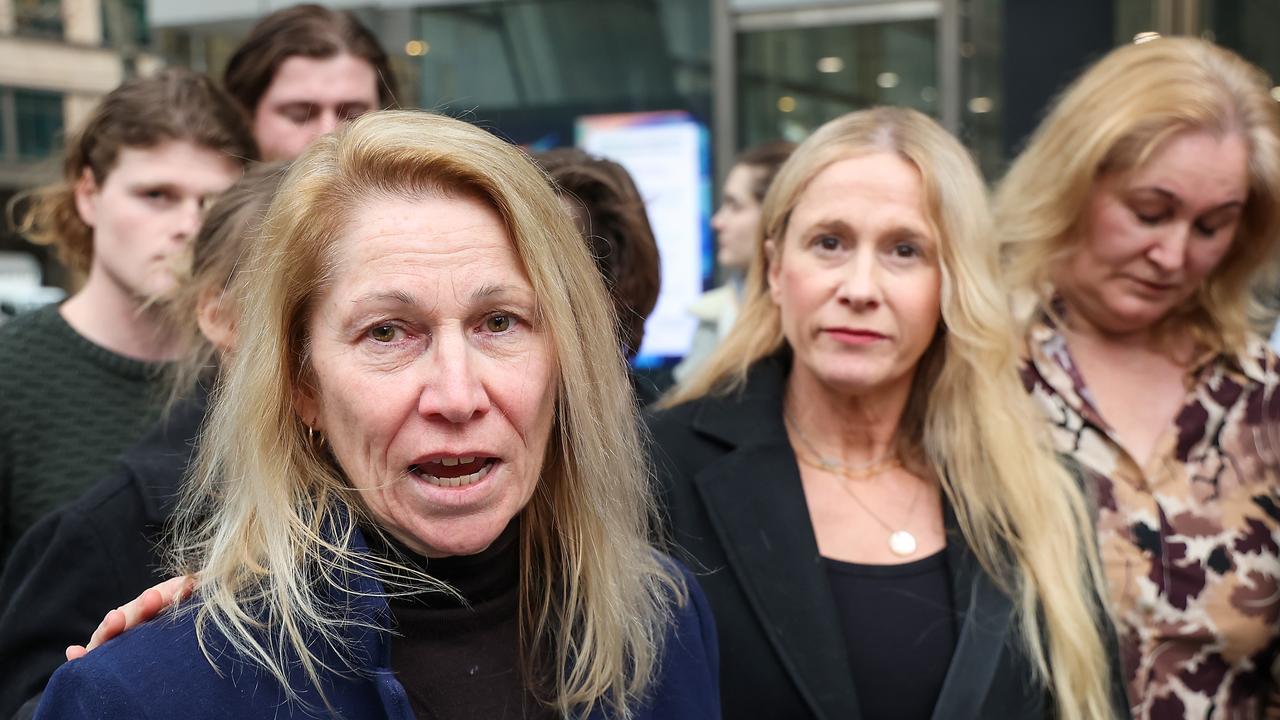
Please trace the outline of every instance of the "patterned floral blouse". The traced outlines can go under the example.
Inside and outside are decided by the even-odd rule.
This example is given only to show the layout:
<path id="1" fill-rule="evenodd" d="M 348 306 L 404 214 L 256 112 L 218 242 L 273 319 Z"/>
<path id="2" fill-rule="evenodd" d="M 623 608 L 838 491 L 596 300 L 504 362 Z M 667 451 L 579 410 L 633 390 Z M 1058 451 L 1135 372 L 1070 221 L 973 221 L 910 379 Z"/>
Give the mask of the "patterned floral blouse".
<path id="1" fill-rule="evenodd" d="M 1061 335 L 1046 317 L 1030 329 L 1030 361 L 1023 369 L 1023 382 L 1051 423 L 1057 449 L 1074 457 L 1093 478 L 1101 552 L 1120 640 L 1133 715 L 1137 720 L 1280 718 L 1280 484 L 1280 362 L 1261 340 L 1251 341 L 1242 361 L 1222 355 L 1205 355 L 1189 376 L 1186 402 L 1157 443 L 1150 463 L 1143 468 L 1123 449 L 1098 411 Z"/>

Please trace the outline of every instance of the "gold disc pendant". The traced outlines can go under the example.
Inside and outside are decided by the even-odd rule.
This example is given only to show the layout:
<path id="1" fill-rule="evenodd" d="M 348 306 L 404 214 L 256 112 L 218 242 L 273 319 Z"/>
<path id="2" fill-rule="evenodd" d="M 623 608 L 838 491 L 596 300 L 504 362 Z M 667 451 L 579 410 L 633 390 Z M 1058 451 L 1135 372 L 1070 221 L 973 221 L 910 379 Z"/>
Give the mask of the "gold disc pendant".
<path id="1" fill-rule="evenodd" d="M 906 557 L 912 555 L 917 549 L 917 541 L 913 535 L 909 532 L 904 530 L 900 530 L 892 533 L 889 539 L 889 545 L 892 552 L 896 555 L 902 557 Z"/>

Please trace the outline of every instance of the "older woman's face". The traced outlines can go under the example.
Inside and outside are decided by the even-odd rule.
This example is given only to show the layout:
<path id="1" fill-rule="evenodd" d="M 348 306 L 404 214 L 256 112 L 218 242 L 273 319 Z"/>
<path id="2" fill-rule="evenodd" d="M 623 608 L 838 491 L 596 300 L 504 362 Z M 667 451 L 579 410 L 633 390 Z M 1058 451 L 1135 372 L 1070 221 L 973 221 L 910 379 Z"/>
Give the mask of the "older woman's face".
<path id="1" fill-rule="evenodd" d="M 502 219 L 488 204 L 475 198 L 370 199 L 353 220 L 337 250 L 332 285 L 318 299 L 309 325 L 314 388 L 298 402 L 302 418 L 322 432 L 351 485 L 360 492 L 377 522 L 408 547 L 428 556 L 470 555 L 485 549 L 528 502 L 538 482 L 552 426 L 555 366 L 547 337 L 537 320 L 537 300 Z"/>
<path id="2" fill-rule="evenodd" d="M 910 385 L 912 372 L 934 336 L 940 317 L 940 274 L 937 241 L 925 216 L 920 175 L 913 165 L 890 153 L 878 153 L 834 162 L 817 175 L 805 189 L 790 218 L 784 239 L 770 241 L 768 277 L 772 299 L 779 307 L 783 332 L 795 355 L 794 372 L 811 373 L 819 383 L 837 392 L 859 394 Z"/>
<path id="3" fill-rule="evenodd" d="M 1168 142 L 1141 167 L 1130 173 L 1103 175 L 1093 189 L 1087 206 L 1083 237 L 1074 255 L 1054 281 L 1073 313 L 1103 333 L 1124 334 L 1146 330 L 1191 296 L 1229 251 L 1248 194 L 1247 149 L 1239 135 L 1220 137 L 1202 131 L 1180 134 Z"/>

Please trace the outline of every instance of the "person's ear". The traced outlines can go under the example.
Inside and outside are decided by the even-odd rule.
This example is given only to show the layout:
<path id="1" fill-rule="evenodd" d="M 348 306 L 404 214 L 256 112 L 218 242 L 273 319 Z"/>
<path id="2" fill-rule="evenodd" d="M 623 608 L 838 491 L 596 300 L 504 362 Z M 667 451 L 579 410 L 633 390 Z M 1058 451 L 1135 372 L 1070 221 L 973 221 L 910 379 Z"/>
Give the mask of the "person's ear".
<path id="1" fill-rule="evenodd" d="M 323 433 L 323 424 L 321 420 L 322 406 L 318 390 L 310 380 L 310 372 L 304 369 L 297 378 L 293 390 L 293 398 L 292 402 L 295 413 L 305 426 L 316 433 Z"/>
<path id="2" fill-rule="evenodd" d="M 73 196 L 77 213 L 86 226 L 91 228 L 95 227 L 96 217 L 97 200 L 99 189 L 92 170 L 88 168 L 84 168 L 80 176 L 76 181 L 73 187 Z"/>
<path id="3" fill-rule="evenodd" d="M 780 249 L 777 241 L 771 238 L 764 241 L 764 253 L 766 277 L 770 296 L 775 305 L 779 304 L 780 289 L 779 285 L 780 271 Z"/>
<path id="4" fill-rule="evenodd" d="M 295 388 L 293 400 L 294 411 L 307 428 L 317 433 L 323 433 L 323 427 L 320 421 L 320 403 L 313 390 L 303 381 Z"/>
<path id="5" fill-rule="evenodd" d="M 230 301 L 224 302 L 224 291 L 218 288 L 206 288 L 200 292 L 197 302 L 197 323 L 201 333 L 216 348 L 221 356 L 234 349 L 236 338 L 236 327 L 234 302 Z"/>

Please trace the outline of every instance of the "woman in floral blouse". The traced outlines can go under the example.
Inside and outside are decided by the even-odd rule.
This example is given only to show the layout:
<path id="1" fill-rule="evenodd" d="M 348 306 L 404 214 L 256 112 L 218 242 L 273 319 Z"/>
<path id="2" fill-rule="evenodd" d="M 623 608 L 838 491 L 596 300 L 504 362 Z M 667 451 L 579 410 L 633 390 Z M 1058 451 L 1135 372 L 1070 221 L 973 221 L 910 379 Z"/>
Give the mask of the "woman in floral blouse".
<path id="1" fill-rule="evenodd" d="M 1280 216 L 1280 120 L 1267 77 L 1239 57 L 1202 40 L 1163 39 L 1113 50 L 1068 88 L 1004 179 L 997 194 L 997 225 L 1029 346 L 1023 381 L 1053 426 L 1058 450 L 1073 457 L 1091 477 L 1101 548 L 1135 719 L 1279 717 L 1280 579 L 1280 363 L 1251 328 L 1259 279 L 1274 265 Z"/>

